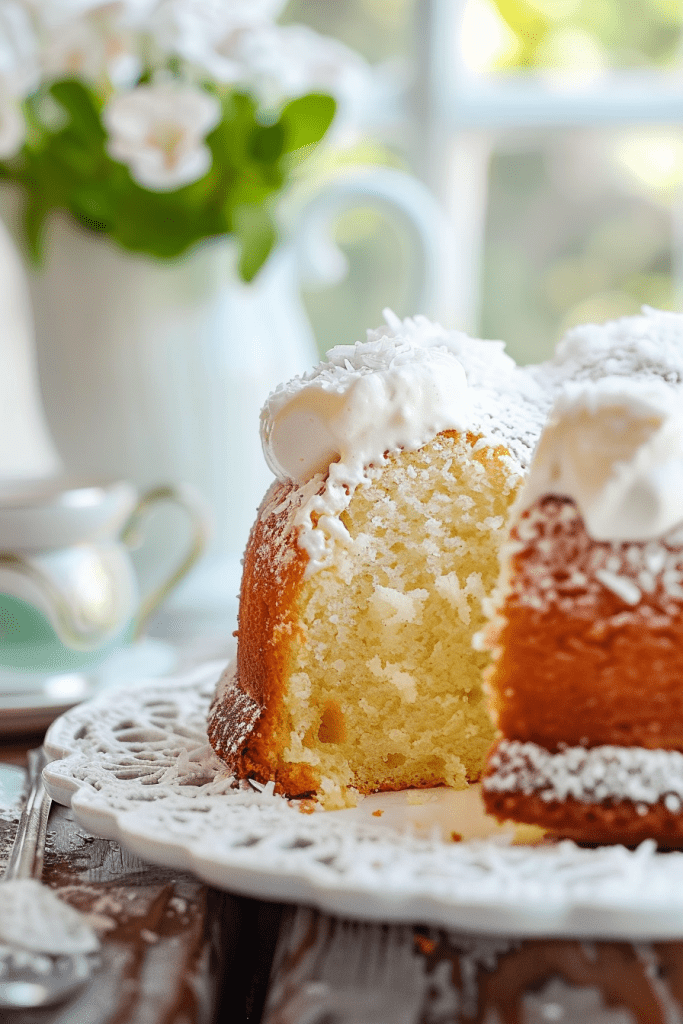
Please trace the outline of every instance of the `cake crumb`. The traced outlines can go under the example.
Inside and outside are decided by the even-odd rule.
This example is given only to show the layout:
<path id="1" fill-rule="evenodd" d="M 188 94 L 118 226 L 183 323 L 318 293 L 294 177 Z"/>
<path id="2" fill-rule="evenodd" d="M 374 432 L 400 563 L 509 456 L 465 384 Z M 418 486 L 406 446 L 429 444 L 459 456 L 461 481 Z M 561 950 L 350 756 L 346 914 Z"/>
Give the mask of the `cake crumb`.
<path id="1" fill-rule="evenodd" d="M 413 934 L 413 940 L 415 945 L 420 953 L 427 955 L 431 954 L 435 949 L 437 944 L 434 940 L 428 938 L 420 934 Z"/>
<path id="2" fill-rule="evenodd" d="M 463 841 L 463 836 L 460 832 L 452 831 L 451 834 L 451 838 L 452 842 L 457 843 Z"/>
<path id="3" fill-rule="evenodd" d="M 373 810 L 372 815 L 376 817 L 380 817 L 383 815 L 384 811 L 382 809 L 378 809 L 374 811 Z"/>
<path id="4" fill-rule="evenodd" d="M 415 791 L 409 791 L 406 796 L 406 801 L 408 805 L 415 805 L 413 806 L 421 805 L 435 801 L 435 796 L 429 792 Z"/>
<path id="5" fill-rule="evenodd" d="M 517 824 L 514 829 L 512 841 L 512 845 L 533 845 L 542 841 L 546 838 L 547 831 L 539 826 L 531 824 Z"/>
<path id="6" fill-rule="evenodd" d="M 308 799 L 304 799 L 298 802 L 298 809 L 300 813 L 305 814 L 313 814 L 315 811 L 315 801 Z"/>

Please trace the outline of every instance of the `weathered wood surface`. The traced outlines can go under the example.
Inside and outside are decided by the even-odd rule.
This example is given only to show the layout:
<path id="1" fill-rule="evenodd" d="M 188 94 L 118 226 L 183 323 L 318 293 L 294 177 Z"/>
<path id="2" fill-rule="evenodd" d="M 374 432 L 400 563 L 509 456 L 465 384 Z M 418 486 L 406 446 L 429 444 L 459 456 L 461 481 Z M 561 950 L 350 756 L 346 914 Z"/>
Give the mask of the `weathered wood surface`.
<path id="1" fill-rule="evenodd" d="M 78 999 L 59 1008 L 7 1013 L 7 1024 L 216 1024 L 257 1023 L 260 1018 L 281 911 L 279 907 L 236 897 L 210 888 L 188 874 L 151 866 L 126 852 L 115 842 L 93 837 L 75 823 L 70 810 L 53 805 L 49 824 L 43 881 L 55 889 L 62 898 L 89 915 L 102 940 L 102 967 L 89 987 Z M 0 813 L 0 865 L 2 869 L 15 834 L 18 814 Z M 27 748 L 0 745 L 0 762 L 23 764 Z"/>

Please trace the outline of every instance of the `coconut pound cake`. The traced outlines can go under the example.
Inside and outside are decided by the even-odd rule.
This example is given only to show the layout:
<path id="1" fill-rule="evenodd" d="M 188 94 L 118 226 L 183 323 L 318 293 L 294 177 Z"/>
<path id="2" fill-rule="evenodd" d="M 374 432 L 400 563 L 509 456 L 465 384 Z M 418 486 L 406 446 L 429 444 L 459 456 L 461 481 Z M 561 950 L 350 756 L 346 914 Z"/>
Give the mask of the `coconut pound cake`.
<path id="1" fill-rule="evenodd" d="M 496 650 L 489 681 L 495 717 L 502 736 L 490 758 L 484 785 L 486 807 L 497 816 L 538 824 L 580 841 L 637 843 L 652 836 L 664 847 L 683 844 L 683 405 L 681 391 L 645 374 L 639 379 L 614 377 L 568 386 L 551 414 L 517 505 L 500 617 L 492 632 Z"/>
<path id="2" fill-rule="evenodd" d="M 262 503 L 246 549 L 240 599 L 237 662 L 223 677 L 210 713 L 209 736 L 213 747 L 239 777 L 276 782 L 276 790 L 291 797 L 313 796 L 329 809 L 354 804 L 357 793 L 439 785 L 462 787 L 479 776 L 494 734 L 480 679 L 489 655 L 473 649 L 472 638 L 484 626 L 484 603 L 498 576 L 498 558 L 508 515 L 549 405 L 548 392 L 531 373 L 516 367 L 499 342 L 475 341 L 419 318 L 402 322 L 387 313 L 387 322 L 363 343 L 335 348 L 315 370 L 276 389 L 261 414 L 265 455 L 277 478 Z"/>

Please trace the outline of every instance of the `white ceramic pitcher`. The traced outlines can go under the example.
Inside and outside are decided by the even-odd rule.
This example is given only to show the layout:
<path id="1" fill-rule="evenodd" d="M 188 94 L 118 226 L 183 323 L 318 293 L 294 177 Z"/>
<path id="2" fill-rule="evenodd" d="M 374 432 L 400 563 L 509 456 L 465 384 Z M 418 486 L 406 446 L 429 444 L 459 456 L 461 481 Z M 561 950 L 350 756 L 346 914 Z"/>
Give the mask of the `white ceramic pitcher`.
<path id="1" fill-rule="evenodd" d="M 236 276 L 234 247 L 229 240 L 206 241 L 186 259 L 169 264 L 125 253 L 107 239 L 82 231 L 64 216 L 51 219 L 46 238 L 46 262 L 43 270 L 28 269 L 36 329 L 36 346 L 45 413 L 66 471 L 71 476 L 126 479 L 145 489 L 160 481 L 192 484 L 206 497 L 215 514 L 213 553 L 239 557 L 256 509 L 272 477 L 262 457 L 258 431 L 259 409 L 276 384 L 310 368 L 319 356 L 299 297 L 301 275 L 331 278 L 342 269 L 343 257 L 332 247 L 329 221 L 344 208 L 372 204 L 388 206 L 410 224 L 421 255 L 422 309 L 427 311 L 441 262 L 442 214 L 426 188 L 403 172 L 376 168 L 336 179 L 301 208 L 290 238 L 281 243 L 252 284 L 242 284 Z"/>

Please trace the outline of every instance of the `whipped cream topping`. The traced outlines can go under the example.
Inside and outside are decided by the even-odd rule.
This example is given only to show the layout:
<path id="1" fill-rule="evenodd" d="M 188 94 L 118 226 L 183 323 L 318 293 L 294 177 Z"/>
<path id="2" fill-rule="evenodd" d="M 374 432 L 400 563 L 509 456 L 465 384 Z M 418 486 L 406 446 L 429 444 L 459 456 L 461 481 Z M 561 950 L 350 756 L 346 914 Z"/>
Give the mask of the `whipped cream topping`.
<path id="1" fill-rule="evenodd" d="M 656 379 L 634 380 L 618 377 L 607 377 L 599 381 L 569 384 L 556 402 L 538 445 L 529 474 L 517 502 L 516 514 L 534 504 L 541 496 L 552 495 L 570 497 L 578 506 L 589 534 L 597 541 L 645 541 L 661 536 L 683 520 L 683 406 L 680 393 Z"/>
<path id="2" fill-rule="evenodd" d="M 553 359 L 532 371 L 539 372 L 554 385 L 560 385 L 566 381 L 597 380 L 607 376 L 620 376 L 641 379 L 658 378 L 671 385 L 683 385 L 683 314 L 657 310 L 644 306 L 641 315 L 624 317 L 601 325 L 589 324 L 576 327 L 567 332 L 558 345 Z"/>
<path id="3" fill-rule="evenodd" d="M 506 446 L 521 470 L 527 468 L 543 424 L 551 405 L 553 393 L 542 367 L 520 367 L 505 351 L 505 341 L 473 339 L 463 332 L 448 330 L 422 316 L 401 320 L 389 310 L 383 310 L 387 325 L 367 334 L 369 340 L 383 334 L 391 337 L 402 336 L 417 345 L 446 348 L 463 365 L 470 390 L 472 417 L 469 429 Z"/>
<path id="4" fill-rule="evenodd" d="M 350 538 L 340 518 L 356 488 L 368 480 L 368 469 L 385 464 L 387 455 L 398 450 L 417 450 L 446 429 L 479 433 L 494 445 L 503 443 L 511 453 L 510 470 L 518 475 L 527 464 L 550 400 L 535 379 L 504 353 L 504 343 L 479 341 L 459 332 L 447 331 L 422 316 L 402 320 L 385 309 L 386 324 L 367 333 L 367 341 L 334 348 L 313 371 L 280 386 L 272 393 L 261 412 L 261 437 L 267 464 L 280 480 L 296 482 L 301 500 L 291 524 L 298 529 L 297 543 L 309 554 L 308 574 L 329 563 L 335 543 L 348 543 Z"/>
<path id="5" fill-rule="evenodd" d="M 310 373 L 279 387 L 270 397 L 261 415 L 262 444 L 268 465 L 279 479 L 304 483 L 336 463 L 335 478 L 352 488 L 360 483 L 365 467 L 383 465 L 386 452 L 402 449 L 415 450 L 445 429 L 463 429 L 471 419 L 467 380 L 462 366 L 446 349 L 418 346 L 403 338 L 383 336 L 375 340 L 331 349 L 326 359 Z"/>

